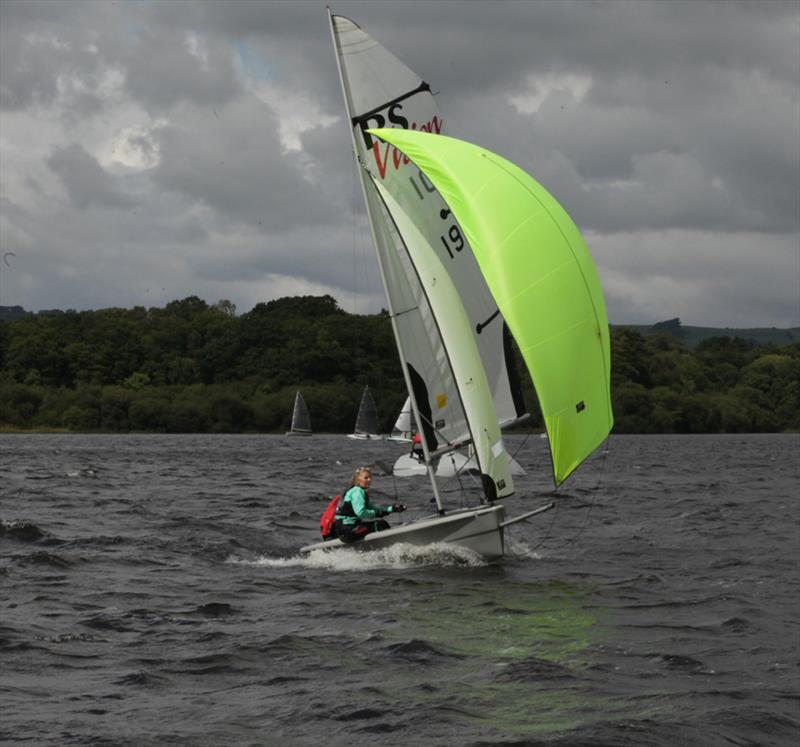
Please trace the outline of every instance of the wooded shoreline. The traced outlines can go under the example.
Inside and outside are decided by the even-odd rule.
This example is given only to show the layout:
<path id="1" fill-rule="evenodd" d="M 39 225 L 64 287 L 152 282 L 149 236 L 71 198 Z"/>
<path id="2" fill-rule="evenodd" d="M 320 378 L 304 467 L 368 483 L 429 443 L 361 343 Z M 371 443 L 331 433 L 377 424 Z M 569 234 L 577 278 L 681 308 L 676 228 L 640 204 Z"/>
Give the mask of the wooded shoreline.
<path id="1" fill-rule="evenodd" d="M 227 300 L 211 306 L 195 296 L 172 302 L 163 308 L 110 309 L 35 316 L 0 322 L 0 432 L 104 432 L 281 433 L 288 428 L 295 391 L 301 389 L 308 405 L 315 432 L 351 433 L 363 385 L 370 384 L 384 429 L 388 434 L 406 396 L 388 314 L 360 315 L 343 312 L 331 296 L 284 298 L 261 304 L 239 317 Z M 800 431 L 800 344 L 756 344 L 749 340 L 725 336 L 705 339 L 688 349 L 673 328 L 651 336 L 629 327 L 611 329 L 612 389 L 616 433 L 748 433 Z M 525 398 L 532 415 L 524 430 L 541 432 L 542 424 L 534 389 L 522 366 L 518 364 Z"/>

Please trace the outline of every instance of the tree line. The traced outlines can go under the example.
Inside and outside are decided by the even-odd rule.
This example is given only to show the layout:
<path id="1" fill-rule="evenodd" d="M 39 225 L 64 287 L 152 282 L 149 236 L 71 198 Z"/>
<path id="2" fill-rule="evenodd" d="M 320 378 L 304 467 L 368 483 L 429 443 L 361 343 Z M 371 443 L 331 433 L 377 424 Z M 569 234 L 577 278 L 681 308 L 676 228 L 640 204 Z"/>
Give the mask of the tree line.
<path id="1" fill-rule="evenodd" d="M 405 387 L 387 313 L 360 315 L 343 312 L 331 296 L 283 298 L 260 304 L 241 316 L 227 300 L 211 305 L 193 295 L 160 308 L 108 309 L 23 318 L 0 322 L 0 428 L 124 432 L 281 432 L 288 429 L 295 390 L 301 390 L 309 407 L 315 432 L 352 432 L 363 386 L 368 384 L 373 391 L 385 431 L 389 431 L 405 399 Z M 738 338 L 719 337 L 705 340 L 691 350 L 670 334 L 645 336 L 632 328 L 613 328 L 612 333 L 612 392 L 616 433 L 664 433 L 770 432 L 800 429 L 800 344 L 758 346 Z M 525 398 L 533 415 L 528 427 L 542 428 L 533 386 L 519 364 Z"/>

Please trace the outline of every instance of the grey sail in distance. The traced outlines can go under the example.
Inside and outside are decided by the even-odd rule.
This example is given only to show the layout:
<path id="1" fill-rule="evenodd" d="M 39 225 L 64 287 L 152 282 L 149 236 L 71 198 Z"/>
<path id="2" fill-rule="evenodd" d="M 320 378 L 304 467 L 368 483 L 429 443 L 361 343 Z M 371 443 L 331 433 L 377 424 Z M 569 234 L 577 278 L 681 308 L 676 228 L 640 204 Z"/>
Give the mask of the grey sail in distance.
<path id="1" fill-rule="evenodd" d="M 291 424 L 290 429 L 286 435 L 311 435 L 312 433 L 310 417 L 306 403 L 301 393 L 297 391 L 295 398 Z"/>
<path id="2" fill-rule="evenodd" d="M 372 394 L 368 386 L 364 387 L 355 425 L 354 432 L 350 437 L 360 439 L 380 438 L 377 410 Z"/>

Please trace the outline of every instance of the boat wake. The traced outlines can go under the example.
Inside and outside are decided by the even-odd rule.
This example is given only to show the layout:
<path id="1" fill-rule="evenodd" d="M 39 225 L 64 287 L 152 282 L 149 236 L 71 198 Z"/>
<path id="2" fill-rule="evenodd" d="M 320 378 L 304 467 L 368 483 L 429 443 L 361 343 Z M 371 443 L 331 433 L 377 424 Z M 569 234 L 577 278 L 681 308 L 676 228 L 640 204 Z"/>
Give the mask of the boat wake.
<path id="1" fill-rule="evenodd" d="M 394 568 L 399 569 L 429 567 L 482 567 L 490 564 L 483 556 L 464 547 L 448 543 L 434 543 L 422 546 L 413 545 L 408 543 L 398 543 L 386 548 L 372 551 L 367 554 L 353 548 L 317 549 L 305 555 L 275 558 L 263 556 L 252 560 L 245 560 L 233 557 L 229 558 L 227 562 L 257 567 L 284 568 L 299 567 L 313 569 L 364 572 L 373 571 L 377 568 Z"/>

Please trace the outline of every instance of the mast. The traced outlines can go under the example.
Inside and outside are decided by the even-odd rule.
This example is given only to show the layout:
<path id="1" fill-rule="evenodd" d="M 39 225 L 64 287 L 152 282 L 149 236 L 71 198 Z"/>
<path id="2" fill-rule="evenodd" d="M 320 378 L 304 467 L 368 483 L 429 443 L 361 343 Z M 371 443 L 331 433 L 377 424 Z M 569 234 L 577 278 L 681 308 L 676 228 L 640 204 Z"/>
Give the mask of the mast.
<path id="1" fill-rule="evenodd" d="M 363 198 L 365 202 L 373 244 L 379 245 L 367 191 L 367 179 L 359 155 L 354 129 L 352 125 L 353 118 L 352 105 L 349 87 L 341 57 L 341 51 L 331 10 L 328 5 L 327 10 L 331 33 L 350 132 L 352 145 Z M 423 423 L 413 388 L 400 335 L 397 328 L 396 314 L 388 287 L 386 272 L 379 252 L 376 252 L 381 279 L 384 287 L 393 334 L 401 362 L 403 376 L 417 423 Z M 438 511 L 441 515 L 444 511 L 426 439 L 421 439 L 427 471 L 431 484 Z"/>

